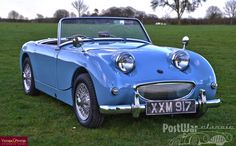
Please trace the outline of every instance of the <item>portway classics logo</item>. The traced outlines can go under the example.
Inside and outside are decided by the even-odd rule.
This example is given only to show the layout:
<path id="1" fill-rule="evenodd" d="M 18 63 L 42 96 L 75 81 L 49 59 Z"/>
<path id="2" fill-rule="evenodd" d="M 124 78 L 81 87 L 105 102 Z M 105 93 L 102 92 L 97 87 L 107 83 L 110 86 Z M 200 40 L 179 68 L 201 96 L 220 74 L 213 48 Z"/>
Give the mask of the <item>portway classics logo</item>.
<path id="1" fill-rule="evenodd" d="M 163 125 L 163 133 L 179 133 L 177 136 L 169 140 L 168 145 L 172 146 L 185 145 L 211 145 L 223 146 L 226 143 L 230 143 L 233 139 L 233 135 L 226 130 L 231 130 L 235 128 L 232 126 L 213 126 L 209 124 L 198 126 L 199 125 L 194 125 L 187 123 L 178 123 L 174 125 L 170 125 L 165 123 Z"/>

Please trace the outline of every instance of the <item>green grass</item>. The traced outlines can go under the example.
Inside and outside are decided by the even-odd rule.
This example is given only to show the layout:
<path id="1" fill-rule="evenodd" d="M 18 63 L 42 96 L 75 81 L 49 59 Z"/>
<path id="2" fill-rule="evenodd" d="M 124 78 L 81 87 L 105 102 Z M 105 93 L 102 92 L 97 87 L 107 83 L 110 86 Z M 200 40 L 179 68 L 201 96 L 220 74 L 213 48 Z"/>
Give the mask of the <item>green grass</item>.
<path id="1" fill-rule="evenodd" d="M 199 119 L 196 119 L 179 116 L 141 117 L 137 119 L 132 118 L 131 115 L 122 115 L 106 116 L 103 127 L 99 129 L 87 129 L 80 126 L 77 121 L 73 113 L 72 108 L 44 94 L 34 97 L 24 95 L 22 88 L 21 75 L 19 68 L 19 55 L 20 49 L 23 43 L 30 40 L 36 40 L 51 37 L 55 37 L 56 33 L 56 24 L 44 24 L 0 23 L 0 136 L 10 136 L 15 135 L 24 136 L 28 136 L 30 145 L 54 146 L 63 145 L 150 145 L 167 145 L 169 140 L 181 134 L 182 133 L 163 133 L 162 130 L 163 123 L 174 125 L 178 123 L 188 123 L 200 126 L 207 124 L 214 126 L 224 126 L 229 125 L 236 128 L 236 74 L 236 26 L 146 26 L 147 30 L 155 45 L 181 47 L 181 39 L 184 35 L 188 35 L 190 39 L 189 49 L 197 52 L 204 56 L 212 64 L 217 76 L 219 87 L 217 95 L 223 99 L 224 103 L 221 107 L 214 109 L 210 109 L 208 113 Z M 236 129 L 231 130 L 215 130 L 213 131 L 230 132 L 233 136 L 233 141 L 225 145 L 236 145 Z"/>

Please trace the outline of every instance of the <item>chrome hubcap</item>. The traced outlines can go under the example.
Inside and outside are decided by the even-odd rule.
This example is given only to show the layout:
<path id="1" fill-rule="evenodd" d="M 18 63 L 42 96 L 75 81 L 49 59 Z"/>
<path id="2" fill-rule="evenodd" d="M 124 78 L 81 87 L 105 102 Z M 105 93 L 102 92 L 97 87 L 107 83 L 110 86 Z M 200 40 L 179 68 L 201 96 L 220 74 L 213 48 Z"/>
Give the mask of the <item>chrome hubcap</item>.
<path id="1" fill-rule="evenodd" d="M 29 64 L 26 64 L 24 68 L 23 77 L 23 81 L 25 90 L 28 91 L 30 90 L 31 85 L 32 81 L 32 77 L 31 79 L 32 75 L 31 71 L 30 66 Z"/>
<path id="2" fill-rule="evenodd" d="M 75 98 L 76 110 L 79 116 L 82 120 L 87 120 L 89 116 L 90 110 L 90 97 L 89 92 L 87 86 L 83 83 L 79 83 L 79 84 L 76 89 Z"/>

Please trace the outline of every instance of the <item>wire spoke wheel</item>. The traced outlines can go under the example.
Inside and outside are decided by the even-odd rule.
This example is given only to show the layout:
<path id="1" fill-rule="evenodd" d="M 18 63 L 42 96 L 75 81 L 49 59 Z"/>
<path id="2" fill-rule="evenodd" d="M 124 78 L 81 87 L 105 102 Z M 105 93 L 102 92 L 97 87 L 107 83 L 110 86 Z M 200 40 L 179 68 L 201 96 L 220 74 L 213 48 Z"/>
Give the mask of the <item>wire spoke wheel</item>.
<path id="1" fill-rule="evenodd" d="M 75 97 L 76 109 L 79 116 L 82 120 L 87 120 L 89 116 L 90 112 L 90 96 L 89 91 L 87 87 L 84 83 L 79 83 L 76 89 Z"/>
<path id="2" fill-rule="evenodd" d="M 33 69 L 31 63 L 30 64 L 30 60 L 27 56 L 24 60 L 22 67 L 22 83 L 24 91 L 26 95 L 30 95 L 33 96 L 38 95 L 39 91 L 35 88 L 35 84 L 34 77 L 32 69 Z"/>
<path id="3" fill-rule="evenodd" d="M 24 68 L 23 75 L 23 81 L 25 90 L 28 91 L 30 90 L 32 82 L 32 74 L 31 69 L 29 64 L 26 64 Z"/>
<path id="4" fill-rule="evenodd" d="M 88 73 L 84 73 L 82 74 L 77 76 L 74 81 L 73 90 L 73 96 L 74 100 L 73 105 L 74 111 L 77 119 L 82 126 L 89 128 L 96 128 L 100 126 L 103 122 L 104 116 L 100 113 L 96 95 L 92 80 L 91 79 Z"/>

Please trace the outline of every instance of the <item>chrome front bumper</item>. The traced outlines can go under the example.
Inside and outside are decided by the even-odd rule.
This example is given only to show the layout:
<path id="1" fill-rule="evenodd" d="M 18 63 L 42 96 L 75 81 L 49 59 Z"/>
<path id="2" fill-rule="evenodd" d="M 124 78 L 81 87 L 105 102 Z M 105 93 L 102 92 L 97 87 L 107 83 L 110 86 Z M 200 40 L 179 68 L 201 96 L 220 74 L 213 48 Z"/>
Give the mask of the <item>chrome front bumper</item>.
<path id="1" fill-rule="evenodd" d="M 128 113 L 132 113 L 133 117 L 139 117 L 140 113 L 145 111 L 145 104 L 140 104 L 140 95 L 136 93 L 135 96 L 134 100 L 134 104 L 130 105 L 100 105 L 100 112 L 104 114 L 117 114 Z M 206 97 L 205 90 L 201 89 L 199 95 L 199 97 L 195 102 L 197 108 L 197 112 L 200 113 L 204 113 L 206 112 L 208 108 L 212 108 L 220 106 L 221 102 L 222 103 L 220 99 L 207 100 Z"/>

